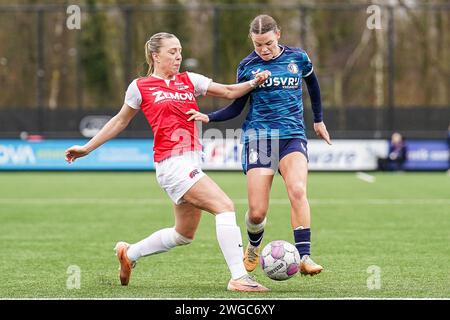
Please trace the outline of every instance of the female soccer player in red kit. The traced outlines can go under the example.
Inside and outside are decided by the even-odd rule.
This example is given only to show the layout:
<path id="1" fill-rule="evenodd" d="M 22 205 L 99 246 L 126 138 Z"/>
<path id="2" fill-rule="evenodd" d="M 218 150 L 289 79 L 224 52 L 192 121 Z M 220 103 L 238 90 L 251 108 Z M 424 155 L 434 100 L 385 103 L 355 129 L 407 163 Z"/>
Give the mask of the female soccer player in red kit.
<path id="1" fill-rule="evenodd" d="M 192 242 L 200 220 L 202 209 L 215 215 L 217 239 L 231 274 L 227 289 L 233 291 L 263 292 L 269 290 L 258 283 L 248 275 L 243 262 L 242 237 L 236 220 L 233 203 L 217 184 L 202 171 L 200 159 L 201 146 L 195 124 L 189 121 L 186 112 L 191 109 L 198 110 L 195 96 L 206 95 L 231 99 L 245 95 L 268 78 L 270 73 L 265 71 L 257 74 L 253 79 L 243 83 L 231 85 L 219 84 L 204 76 L 189 72 L 179 72 L 182 58 L 180 41 L 173 35 L 168 33 L 156 33 L 145 45 L 145 52 L 149 70 L 147 76 L 135 80 L 130 84 L 126 93 L 124 104 L 118 114 L 114 117 L 84 146 L 72 146 L 65 151 L 66 160 L 70 163 L 80 157 L 85 156 L 124 130 L 135 115 L 142 110 L 152 128 L 154 135 L 154 157 L 157 180 L 160 185 L 168 194 L 174 203 L 175 226 L 159 230 L 137 243 L 117 242 L 115 249 L 120 265 L 120 280 L 123 285 L 127 285 L 136 262 L 141 257 L 163 252 L 180 245 L 186 245 Z"/>

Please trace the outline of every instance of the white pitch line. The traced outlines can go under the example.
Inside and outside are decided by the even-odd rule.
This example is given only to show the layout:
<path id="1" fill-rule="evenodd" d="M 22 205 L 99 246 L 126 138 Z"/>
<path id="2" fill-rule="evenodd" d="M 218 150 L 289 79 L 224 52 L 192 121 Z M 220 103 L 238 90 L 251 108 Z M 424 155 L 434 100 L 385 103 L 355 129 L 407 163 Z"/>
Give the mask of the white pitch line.
<path id="1" fill-rule="evenodd" d="M 78 204 L 91 205 L 132 205 L 171 204 L 170 198 L 156 198 L 152 199 L 140 198 L 0 198 L 0 204 L 17 205 L 74 205 Z M 309 203 L 313 205 L 363 205 L 450 205 L 450 199 L 441 198 L 435 199 L 430 198 L 426 199 L 378 199 L 353 199 L 349 198 L 333 199 L 314 199 L 309 199 Z M 270 199 L 270 204 L 279 205 L 290 205 L 289 199 L 281 199 Z M 248 204 L 247 198 L 232 199 L 235 204 Z"/>
<path id="2" fill-rule="evenodd" d="M 373 176 L 363 172 L 357 172 L 356 175 L 357 178 L 368 183 L 374 183 L 376 180 L 375 176 Z"/>

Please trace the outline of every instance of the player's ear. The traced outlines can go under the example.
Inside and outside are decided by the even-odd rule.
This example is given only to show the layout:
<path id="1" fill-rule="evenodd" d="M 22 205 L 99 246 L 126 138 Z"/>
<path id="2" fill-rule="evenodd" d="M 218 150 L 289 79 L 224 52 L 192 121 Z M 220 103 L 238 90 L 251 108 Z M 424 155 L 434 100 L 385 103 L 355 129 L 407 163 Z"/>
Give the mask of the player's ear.
<path id="1" fill-rule="evenodd" d="M 281 30 L 278 30 L 276 33 L 277 40 L 279 40 L 281 36 Z"/>

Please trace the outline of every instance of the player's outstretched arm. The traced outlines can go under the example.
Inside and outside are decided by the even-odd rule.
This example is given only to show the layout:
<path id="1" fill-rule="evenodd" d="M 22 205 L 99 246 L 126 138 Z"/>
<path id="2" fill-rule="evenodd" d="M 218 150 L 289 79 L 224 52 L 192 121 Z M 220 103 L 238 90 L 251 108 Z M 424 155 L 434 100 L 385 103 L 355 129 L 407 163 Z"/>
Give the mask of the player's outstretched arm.
<path id="1" fill-rule="evenodd" d="M 235 99 L 240 97 L 246 94 L 258 86 L 264 83 L 267 78 L 271 75 L 270 71 L 265 70 L 256 74 L 254 79 L 244 82 L 236 84 L 230 85 L 226 85 L 213 82 L 210 84 L 206 93 L 207 96 L 212 96 L 229 99 Z"/>
<path id="2" fill-rule="evenodd" d="M 109 140 L 116 136 L 126 128 L 131 120 L 140 110 L 132 108 L 126 104 L 124 104 L 118 114 L 109 120 L 105 125 L 89 142 L 82 146 L 75 145 L 69 148 L 65 152 L 65 159 L 68 163 L 72 163 L 74 161 L 78 158 L 85 156 Z"/>

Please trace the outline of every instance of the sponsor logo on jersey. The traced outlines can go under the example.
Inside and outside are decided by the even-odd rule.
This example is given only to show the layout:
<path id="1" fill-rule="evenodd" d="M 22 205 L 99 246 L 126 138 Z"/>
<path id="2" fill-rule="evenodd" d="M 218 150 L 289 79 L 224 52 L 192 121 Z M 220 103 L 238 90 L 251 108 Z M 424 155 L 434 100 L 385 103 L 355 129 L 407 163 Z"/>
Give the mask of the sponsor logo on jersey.
<path id="1" fill-rule="evenodd" d="M 200 173 L 198 169 L 195 169 L 189 173 L 189 177 L 192 179 L 198 174 Z"/>
<path id="2" fill-rule="evenodd" d="M 288 71 L 289 71 L 294 74 L 297 74 L 299 71 L 299 69 L 296 63 L 290 62 L 292 63 L 289 63 L 287 67 Z"/>
<path id="3" fill-rule="evenodd" d="M 177 87 L 177 90 L 184 90 L 189 88 L 189 86 L 187 85 L 181 85 Z"/>
<path id="4" fill-rule="evenodd" d="M 251 71 L 252 75 L 254 75 L 260 72 L 262 70 L 259 68 L 253 71 Z"/>
<path id="5" fill-rule="evenodd" d="M 155 87 L 151 87 L 147 89 L 150 91 L 153 91 L 159 88 Z"/>
<path id="6" fill-rule="evenodd" d="M 281 86 L 284 88 L 298 88 L 300 84 L 300 78 L 298 77 L 270 77 L 259 87 L 264 87 Z"/>
<path id="7" fill-rule="evenodd" d="M 173 100 L 184 101 L 195 101 L 193 93 L 184 93 L 176 92 L 174 93 L 170 92 L 158 91 L 151 94 L 156 97 L 155 98 L 154 104 L 160 101 L 169 99 Z"/>

